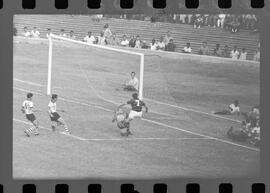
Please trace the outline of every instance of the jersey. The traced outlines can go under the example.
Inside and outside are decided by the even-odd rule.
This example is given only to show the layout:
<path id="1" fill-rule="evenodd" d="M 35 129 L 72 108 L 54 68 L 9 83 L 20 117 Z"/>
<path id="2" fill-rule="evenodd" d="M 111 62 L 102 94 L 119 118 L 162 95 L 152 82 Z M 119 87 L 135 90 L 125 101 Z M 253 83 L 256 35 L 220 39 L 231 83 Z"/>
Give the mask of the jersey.
<path id="1" fill-rule="evenodd" d="M 145 104 L 142 100 L 136 99 L 132 99 L 129 101 L 127 101 L 127 104 L 130 104 L 132 108 L 133 111 L 140 112 L 142 111 L 142 107 L 146 105 Z"/>
<path id="2" fill-rule="evenodd" d="M 26 100 L 25 100 L 22 105 L 22 106 L 25 111 L 25 113 L 26 115 L 33 114 L 33 110 L 34 104 L 32 101 Z"/>
<path id="3" fill-rule="evenodd" d="M 55 113 L 56 111 L 56 103 L 53 103 L 51 100 L 48 105 L 49 109 L 50 109 L 51 113 Z"/>
<path id="4" fill-rule="evenodd" d="M 233 113 L 240 112 L 240 110 L 239 106 L 234 105 L 236 104 L 232 104 L 230 105 L 229 106 L 230 112 Z"/>

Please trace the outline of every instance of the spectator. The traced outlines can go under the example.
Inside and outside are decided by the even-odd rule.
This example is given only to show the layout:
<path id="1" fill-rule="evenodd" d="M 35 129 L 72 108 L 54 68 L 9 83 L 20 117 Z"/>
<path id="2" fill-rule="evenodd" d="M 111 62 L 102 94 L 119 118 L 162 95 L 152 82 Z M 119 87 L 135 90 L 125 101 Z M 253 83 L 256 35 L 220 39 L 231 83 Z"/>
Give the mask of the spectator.
<path id="1" fill-rule="evenodd" d="M 130 47 L 134 48 L 135 46 L 135 41 L 136 41 L 133 35 L 131 35 L 130 38 L 129 43 L 129 47 Z"/>
<path id="2" fill-rule="evenodd" d="M 256 61 L 260 61 L 260 49 L 259 48 L 255 48 L 257 49 L 255 50 L 253 60 Z"/>
<path id="3" fill-rule="evenodd" d="M 17 28 L 15 27 L 13 27 L 13 36 L 17 36 Z"/>
<path id="4" fill-rule="evenodd" d="M 232 31 L 231 30 L 231 24 L 233 21 L 233 15 L 228 14 L 228 16 L 227 14 L 224 20 L 224 29 Z"/>
<path id="5" fill-rule="evenodd" d="M 165 46 L 166 50 L 165 48 L 166 51 L 175 52 L 176 46 L 173 41 L 173 39 L 170 39 L 169 43 L 168 44 L 166 48 Z"/>
<path id="6" fill-rule="evenodd" d="M 234 18 L 231 24 L 231 30 L 234 34 L 235 33 L 239 31 L 240 21 L 239 23 L 238 18 Z"/>
<path id="7" fill-rule="evenodd" d="M 75 37 L 74 32 L 72 29 L 69 33 L 68 38 L 72 39 L 76 39 L 76 35 Z"/>
<path id="8" fill-rule="evenodd" d="M 59 36 L 66 37 L 65 31 L 66 30 L 62 29 L 61 28 Z"/>
<path id="9" fill-rule="evenodd" d="M 83 40 L 85 42 L 90 44 L 94 44 L 96 40 L 94 36 L 93 37 L 91 30 L 90 32 L 89 30 L 88 35 L 85 36 Z"/>
<path id="10" fill-rule="evenodd" d="M 122 46 L 128 47 L 129 45 L 129 41 L 126 36 L 127 35 L 123 35 L 123 37 L 120 43 Z"/>
<path id="11" fill-rule="evenodd" d="M 235 100 L 234 103 L 230 104 L 228 107 L 228 109 L 225 109 L 221 111 L 214 111 L 213 114 L 225 115 L 229 115 L 234 114 L 240 115 L 240 111 L 239 102 L 238 100 Z"/>
<path id="12" fill-rule="evenodd" d="M 31 37 L 31 33 L 29 32 L 27 27 L 24 27 L 24 29 L 23 36 L 26 37 Z"/>
<path id="13" fill-rule="evenodd" d="M 110 39 L 112 35 L 112 33 L 110 29 L 108 24 L 106 24 L 105 23 L 103 32 L 105 39 L 106 37 L 106 40 Z"/>
<path id="14" fill-rule="evenodd" d="M 222 56 L 226 58 L 230 58 L 231 54 L 230 56 L 231 53 L 229 48 L 226 44 L 224 47 L 223 53 L 222 51 Z"/>
<path id="15" fill-rule="evenodd" d="M 216 46 L 213 52 L 213 55 L 216 56 L 221 57 L 222 56 L 222 52 L 220 46 L 220 44 L 216 44 Z"/>
<path id="16" fill-rule="evenodd" d="M 204 42 L 203 43 L 200 47 L 199 52 L 200 55 L 209 55 L 210 53 L 208 45 L 207 47 L 207 42 L 206 41 Z"/>
<path id="17" fill-rule="evenodd" d="M 155 39 L 152 39 L 152 42 L 150 44 L 150 50 L 157 50 L 157 44 Z"/>
<path id="18" fill-rule="evenodd" d="M 185 53 L 191 53 L 192 52 L 192 48 L 190 46 L 190 42 L 188 42 L 187 44 L 186 42 L 186 46 L 183 48 L 182 52 Z"/>
<path id="19" fill-rule="evenodd" d="M 141 48 L 144 49 L 148 49 L 149 47 L 147 45 L 146 41 L 142 41 L 142 43 Z"/>
<path id="20" fill-rule="evenodd" d="M 165 48 L 165 44 L 162 36 L 161 36 L 159 41 L 157 43 L 157 50 L 163 50 L 164 52 Z"/>
<path id="21" fill-rule="evenodd" d="M 219 14 L 218 17 L 217 23 L 217 27 L 219 27 L 223 28 L 224 27 L 224 23 L 226 15 L 224 14 Z"/>
<path id="22" fill-rule="evenodd" d="M 167 46 L 171 38 L 172 39 L 173 39 L 171 35 L 171 33 L 172 32 L 168 31 L 165 36 L 164 38 L 165 48 Z"/>
<path id="23" fill-rule="evenodd" d="M 237 50 L 237 46 L 234 46 L 234 49 L 232 50 L 230 55 L 232 59 L 238 59 L 239 57 L 239 51 Z"/>
<path id="24" fill-rule="evenodd" d="M 194 22 L 194 28 L 200 28 L 203 23 L 203 19 L 201 15 L 200 17 L 200 13 L 196 18 Z"/>
<path id="25" fill-rule="evenodd" d="M 135 77 L 136 73 L 135 72 L 131 72 L 130 76 L 130 80 L 124 85 L 124 90 L 131 91 L 138 91 L 139 87 L 139 82 L 136 76 Z"/>
<path id="26" fill-rule="evenodd" d="M 50 28 L 48 28 L 46 33 L 46 37 L 49 38 L 49 37 L 52 33 Z"/>
<path id="27" fill-rule="evenodd" d="M 246 60 L 247 58 L 247 53 L 245 49 L 246 48 L 242 48 L 241 53 L 240 51 L 239 59 L 242 60 Z"/>
<path id="28" fill-rule="evenodd" d="M 103 31 L 102 30 L 99 37 L 98 35 L 98 39 L 97 44 L 105 46 L 103 45 L 107 45 L 107 41 L 104 35 Z"/>
<path id="29" fill-rule="evenodd" d="M 34 38 L 39 38 L 40 37 L 40 33 L 35 26 L 31 32 L 31 36 Z"/>
<path id="30" fill-rule="evenodd" d="M 115 46 L 121 45 L 120 44 L 120 40 L 117 38 L 115 33 L 113 33 L 112 37 L 110 39 L 109 44 Z"/>
<path id="31" fill-rule="evenodd" d="M 141 42 L 140 37 L 141 36 L 137 35 L 135 41 L 135 48 L 141 48 Z"/>

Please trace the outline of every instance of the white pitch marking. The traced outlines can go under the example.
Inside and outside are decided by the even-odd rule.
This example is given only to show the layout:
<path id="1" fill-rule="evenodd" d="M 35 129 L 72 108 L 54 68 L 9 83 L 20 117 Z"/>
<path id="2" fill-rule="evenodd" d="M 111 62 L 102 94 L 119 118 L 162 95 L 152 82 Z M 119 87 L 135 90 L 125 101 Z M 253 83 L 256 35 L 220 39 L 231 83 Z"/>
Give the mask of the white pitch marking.
<path id="1" fill-rule="evenodd" d="M 203 114 L 217 118 L 222 119 L 223 119 L 239 123 L 241 123 L 241 121 L 225 117 L 216 115 L 214 114 L 209 113 L 197 110 L 191 109 L 192 108 L 181 107 L 179 106 L 166 103 L 151 99 L 145 98 L 147 100 L 160 104 L 176 108 L 187 111 L 195 112 L 196 113 Z"/>
<path id="2" fill-rule="evenodd" d="M 183 110 L 197 113 L 206 115 L 217 118 L 231 121 L 239 123 L 241 123 L 241 121 L 233 119 L 226 117 L 221 116 L 209 113 L 197 110 L 185 107 L 183 107 L 167 103 L 158 101 L 153 99 L 145 98 L 143 99 L 154 102 L 160 104 L 176 108 Z M 36 83 L 28 81 L 21 80 L 16 78 L 14 78 L 14 80 L 38 86 L 44 87 L 47 85 L 43 85 Z M 110 100 L 108 100 L 100 96 L 99 95 L 92 86 L 91 85 L 91 89 L 94 89 L 94 90 L 98 96 L 99 97 L 104 100 L 108 102 L 112 103 L 116 105 L 118 105 L 118 104 Z M 164 113 L 152 112 L 155 113 L 175 118 L 177 117 L 169 114 Z M 87 77 L 86 77 L 88 81 L 89 81 Z M 59 87 L 54 87 L 57 88 Z M 60 86 L 59 88 L 61 88 Z"/>
<path id="3" fill-rule="evenodd" d="M 259 149 L 250 147 L 243 145 L 239 144 L 229 141 L 218 138 L 212 137 L 207 135 L 201 134 L 194 132 L 178 128 L 178 127 L 171 126 L 166 124 L 151 120 L 147 119 L 141 119 L 158 125 L 159 125 L 170 128 L 181 131 L 195 135 L 211 139 L 221 142 L 237 146 L 256 151 L 260 151 Z"/>
<path id="4" fill-rule="evenodd" d="M 124 137 L 120 138 L 116 138 L 100 139 L 84 139 L 87 141 L 113 141 L 128 140 L 135 140 L 133 141 L 140 140 L 196 140 L 205 139 L 210 140 L 210 138 L 201 138 L 203 137 L 197 138 L 131 138 Z"/>
<path id="5" fill-rule="evenodd" d="M 47 85 L 45 85 L 37 83 L 31 81 L 27 81 L 15 78 L 12 79 L 15 81 L 25 83 L 31 85 L 42 87 L 47 87 Z M 55 88 L 61 88 L 63 87 L 54 86 L 56 87 L 52 87 Z"/>
<path id="6" fill-rule="evenodd" d="M 46 87 L 46 85 L 42 85 L 34 82 L 26 81 L 14 78 L 14 80 L 21 82 L 38 86 L 42 87 Z M 170 117 L 172 119 L 178 119 L 179 117 L 169 114 L 165 113 L 160 113 L 155 111 L 151 111 L 152 113 L 164 116 Z M 120 105 L 110 100 L 108 100 L 100 96 L 95 89 L 91 86 L 91 89 L 95 90 L 93 91 L 96 92 L 97 96 L 103 100 L 116 105 Z M 69 99 L 63 99 L 64 101 Z M 53 88 L 57 88 L 59 87 L 55 87 Z M 89 104 L 85 104 L 83 105 L 87 105 Z M 61 88 L 60 86 L 59 88 Z M 103 110 L 105 110 L 104 108 Z"/>
<path id="7" fill-rule="evenodd" d="M 83 138 L 70 134 L 68 134 L 60 132 L 59 133 L 73 138 L 83 141 L 87 139 Z M 13 119 L 13 120 L 18 122 L 23 123 L 29 125 L 33 125 L 31 123 L 21 120 L 14 118 Z M 53 133 L 52 129 L 51 129 L 41 126 L 38 127 L 40 128 L 52 131 Z"/>
<path id="8" fill-rule="evenodd" d="M 126 137 L 118 138 L 91 138 L 84 138 L 70 134 L 68 134 L 61 132 L 57 132 L 60 134 L 77 139 L 81 141 L 115 141 L 132 140 L 165 140 L 194 140 L 207 139 L 209 140 L 211 138 L 201 138 L 203 137 L 197 138 L 164 138 L 124 138 Z M 32 124 L 26 121 L 21 120 L 14 118 L 13 119 L 14 121 L 22 123 L 29 125 L 31 125 Z M 38 127 L 44 129 L 51 131 L 51 129 L 41 126 Z"/>
<path id="9" fill-rule="evenodd" d="M 250 147 L 243 145 L 242 145 L 218 138 L 213 137 L 202 134 L 196 133 L 197 132 L 192 132 L 187 130 L 181 129 L 177 127 L 172 126 L 162 123 L 148 119 L 146 119 L 142 118 L 142 120 L 154 123 L 154 124 L 163 126 L 169 128 L 170 128 L 181 131 L 195 135 L 208 138 L 217 141 L 228 144 L 244 148 L 255 151 L 260 151 L 260 149 Z M 69 102 L 83 105 L 88 106 L 94 107 L 107 111 L 112 112 L 112 110 L 97 106 L 88 104 L 87 103 L 83 103 L 76 101 L 59 98 L 59 99 L 68 101 Z M 24 89 L 16 88 L 16 87 L 14 88 L 25 92 L 30 92 Z M 41 95 L 43 94 L 37 93 Z"/>

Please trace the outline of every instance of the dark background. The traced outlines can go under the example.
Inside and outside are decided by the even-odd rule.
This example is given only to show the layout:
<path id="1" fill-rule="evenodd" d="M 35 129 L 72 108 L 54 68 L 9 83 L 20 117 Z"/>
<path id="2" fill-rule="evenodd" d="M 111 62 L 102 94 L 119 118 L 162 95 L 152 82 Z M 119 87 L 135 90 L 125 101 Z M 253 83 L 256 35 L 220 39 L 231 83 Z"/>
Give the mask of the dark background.
<path id="1" fill-rule="evenodd" d="M 270 76 L 270 36 L 269 22 L 270 20 L 269 1 L 266 1 L 264 9 L 251 9 L 250 5 L 250 1 L 242 0 L 233 0 L 231 9 L 223 9 L 222 11 L 234 13 L 254 13 L 259 16 L 261 45 L 261 107 L 262 137 L 263 145 L 261 149 L 261 177 L 257 179 L 243 179 L 239 180 L 229 179 L 218 179 L 214 180 L 200 179 L 155 179 L 147 181 L 141 181 L 138 179 L 113 181 L 109 179 L 105 180 L 92 179 L 82 180 L 59 180 L 55 181 L 49 180 L 40 181 L 28 180 L 13 181 L 12 176 L 12 103 L 13 99 L 12 92 L 12 77 L 13 40 L 12 36 L 13 32 L 13 14 L 88 14 L 105 13 L 109 14 L 130 13 L 144 13 L 150 15 L 158 13 L 190 13 L 197 12 L 202 13 L 217 12 L 221 11 L 217 8 L 218 0 L 200 0 L 200 4 L 199 9 L 194 9 L 190 10 L 186 9 L 184 0 L 177 1 L 171 0 L 167 0 L 166 9 L 154 9 L 150 6 L 152 1 L 142 0 L 135 1 L 133 9 L 121 10 L 120 7 L 114 7 L 120 0 L 104 0 L 100 9 L 95 10 L 87 8 L 87 0 L 68 0 L 68 9 L 56 9 L 54 0 L 36 0 L 35 5 L 35 9 L 22 9 L 22 0 L 3 0 L 3 9 L 0 8 L 0 40 L 1 44 L 0 55 L 0 148 L 0 184 L 4 184 L 4 193 L 18 193 L 22 192 L 22 185 L 26 183 L 37 184 L 37 193 L 53 193 L 55 189 L 55 185 L 59 183 L 69 183 L 69 193 L 86 193 L 89 184 L 101 184 L 104 193 L 120 193 L 121 183 L 132 183 L 140 193 L 152 193 L 154 183 L 166 183 L 168 187 L 169 193 L 185 193 L 187 183 L 199 183 L 201 192 L 206 193 L 218 193 L 218 187 L 220 183 L 233 183 L 235 193 L 251 193 L 251 187 L 252 183 L 265 183 L 268 191 L 270 175 L 269 165 L 270 161 L 269 157 L 270 137 L 269 133 L 270 121 L 269 117 L 270 113 L 270 106 L 269 102 L 270 96 L 269 90 Z"/>

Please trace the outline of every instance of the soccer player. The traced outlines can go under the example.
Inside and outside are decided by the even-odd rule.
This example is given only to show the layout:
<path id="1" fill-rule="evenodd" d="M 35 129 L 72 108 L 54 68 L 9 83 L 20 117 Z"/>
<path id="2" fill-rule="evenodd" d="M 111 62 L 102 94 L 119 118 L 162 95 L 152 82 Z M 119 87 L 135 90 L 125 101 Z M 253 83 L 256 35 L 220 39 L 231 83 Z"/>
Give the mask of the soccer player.
<path id="1" fill-rule="evenodd" d="M 32 100 L 33 96 L 33 94 L 31 93 L 27 93 L 27 99 L 23 102 L 21 110 L 26 116 L 27 120 L 29 120 L 32 124 L 33 126 L 23 132 L 29 137 L 32 132 L 34 135 L 39 135 L 38 126 L 39 128 L 38 122 L 33 112 L 34 112 L 33 107 L 34 109 L 34 104 Z"/>
<path id="2" fill-rule="evenodd" d="M 235 114 L 240 115 L 240 111 L 239 102 L 238 100 L 235 100 L 234 103 L 230 104 L 228 107 L 228 109 L 223 109 L 225 110 L 213 112 L 213 114 L 226 115 L 230 115 Z"/>
<path id="3" fill-rule="evenodd" d="M 62 133 L 69 134 L 70 134 L 70 132 L 65 122 L 62 117 L 59 117 L 61 116 L 57 113 L 56 104 L 56 103 L 58 96 L 57 94 L 52 94 L 51 99 L 48 105 L 48 112 L 51 120 L 52 126 L 51 126 L 53 131 L 55 131 L 56 128 L 54 124 L 55 122 L 57 127 L 58 126 L 62 125 L 64 127 L 65 131 Z M 60 111 L 64 112 L 63 110 Z"/>
<path id="4" fill-rule="evenodd" d="M 126 105 L 131 105 L 131 109 L 132 108 L 129 113 L 128 118 L 129 123 L 135 118 L 137 117 L 140 118 L 142 117 L 142 107 L 146 108 L 145 109 L 145 112 L 148 112 L 148 108 L 144 102 L 138 98 L 138 94 L 137 93 L 133 93 L 132 95 L 132 99 L 131 99 L 125 104 L 121 104 L 118 108 L 118 109 L 121 108 Z"/>
<path id="5" fill-rule="evenodd" d="M 131 134 L 132 134 L 129 129 L 129 125 L 130 125 L 129 121 L 128 114 L 127 112 L 123 112 L 125 111 L 121 108 L 117 108 L 117 109 L 114 113 L 114 115 L 112 120 L 113 124 L 116 120 L 117 124 L 117 125 L 120 130 L 120 134 L 123 136 L 127 136 Z"/>
<path id="6" fill-rule="evenodd" d="M 130 76 L 130 80 L 124 85 L 124 90 L 131 91 L 138 91 L 139 87 L 139 81 L 136 76 L 135 72 L 131 72 Z"/>

